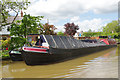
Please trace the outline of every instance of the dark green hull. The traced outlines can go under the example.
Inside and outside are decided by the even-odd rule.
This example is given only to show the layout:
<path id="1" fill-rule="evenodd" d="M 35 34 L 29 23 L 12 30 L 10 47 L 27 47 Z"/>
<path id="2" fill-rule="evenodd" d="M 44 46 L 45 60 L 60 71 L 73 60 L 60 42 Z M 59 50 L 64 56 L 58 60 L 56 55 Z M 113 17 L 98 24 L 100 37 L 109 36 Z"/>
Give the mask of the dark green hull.
<path id="1" fill-rule="evenodd" d="M 116 45 L 107 45 L 103 46 L 99 46 L 93 47 L 88 47 L 73 49 L 66 49 L 52 48 L 49 49 L 49 53 L 45 53 L 31 52 L 22 51 L 22 55 L 24 60 L 27 65 L 36 65 L 45 64 L 49 64 L 63 61 L 71 59 L 78 57 L 87 55 L 92 53 L 97 52 L 108 49 L 114 47 L 116 47 Z"/>

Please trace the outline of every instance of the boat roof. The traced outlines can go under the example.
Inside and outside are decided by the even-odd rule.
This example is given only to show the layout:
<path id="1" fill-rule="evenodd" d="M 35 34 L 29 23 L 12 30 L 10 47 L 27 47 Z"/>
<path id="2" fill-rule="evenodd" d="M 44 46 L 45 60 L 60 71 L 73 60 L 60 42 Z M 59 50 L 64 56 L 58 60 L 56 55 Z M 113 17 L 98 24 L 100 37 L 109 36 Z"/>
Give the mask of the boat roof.
<path id="1" fill-rule="evenodd" d="M 103 45 L 107 45 L 106 44 L 98 43 L 92 43 L 84 42 L 80 40 L 75 39 L 69 36 L 65 36 L 51 35 L 43 35 L 43 36 L 45 40 L 49 45 L 50 47 L 54 48 L 58 48 L 69 49 L 78 48 L 87 47 L 91 47 Z"/>

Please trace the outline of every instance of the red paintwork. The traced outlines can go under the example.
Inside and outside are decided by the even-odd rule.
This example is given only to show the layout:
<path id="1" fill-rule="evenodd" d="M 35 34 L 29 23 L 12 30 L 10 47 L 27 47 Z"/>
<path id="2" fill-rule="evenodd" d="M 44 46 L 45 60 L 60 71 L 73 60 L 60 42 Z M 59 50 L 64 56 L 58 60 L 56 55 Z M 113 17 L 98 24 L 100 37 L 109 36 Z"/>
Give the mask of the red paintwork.
<path id="1" fill-rule="evenodd" d="M 46 49 L 37 48 L 33 48 L 25 47 L 24 50 L 33 51 L 38 51 L 43 52 L 47 52 Z"/>
<path id="2" fill-rule="evenodd" d="M 102 41 L 108 45 L 109 45 L 109 43 L 107 39 L 100 39 L 100 41 Z"/>
<path id="3" fill-rule="evenodd" d="M 115 44 L 116 44 L 116 41 L 113 39 L 100 39 L 100 41 L 102 41 L 108 45 Z"/>

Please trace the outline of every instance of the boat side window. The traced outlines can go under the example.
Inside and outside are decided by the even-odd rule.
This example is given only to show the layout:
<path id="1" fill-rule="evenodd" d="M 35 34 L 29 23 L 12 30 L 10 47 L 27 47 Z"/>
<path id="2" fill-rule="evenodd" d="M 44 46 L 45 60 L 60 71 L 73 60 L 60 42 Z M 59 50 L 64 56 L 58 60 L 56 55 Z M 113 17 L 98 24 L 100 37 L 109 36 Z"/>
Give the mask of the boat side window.
<path id="1" fill-rule="evenodd" d="M 28 41 L 31 42 L 32 42 L 32 37 L 28 37 Z"/>

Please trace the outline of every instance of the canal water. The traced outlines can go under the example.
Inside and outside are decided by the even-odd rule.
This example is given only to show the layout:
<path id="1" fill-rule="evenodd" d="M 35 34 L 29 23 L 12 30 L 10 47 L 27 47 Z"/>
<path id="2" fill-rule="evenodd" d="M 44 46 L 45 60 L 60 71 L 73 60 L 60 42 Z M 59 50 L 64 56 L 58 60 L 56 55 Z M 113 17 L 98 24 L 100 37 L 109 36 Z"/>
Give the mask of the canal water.
<path id="1" fill-rule="evenodd" d="M 118 48 L 112 48 L 107 50 L 95 53 L 81 57 L 74 59 L 63 62 L 58 63 L 54 64 L 44 65 L 31 66 L 27 66 L 23 61 L 13 62 L 9 60 L 10 61 L 3 61 L 2 64 L 2 77 L 5 78 L 118 78 Z"/>

